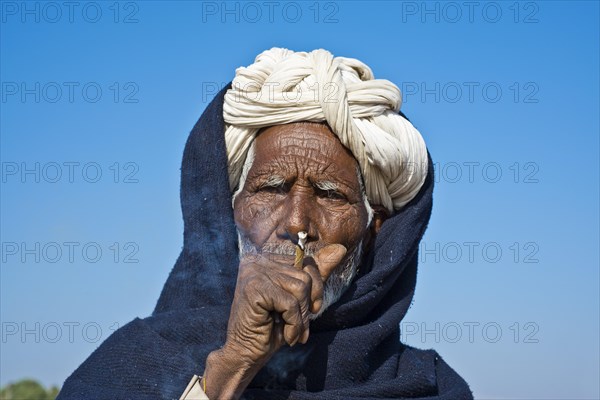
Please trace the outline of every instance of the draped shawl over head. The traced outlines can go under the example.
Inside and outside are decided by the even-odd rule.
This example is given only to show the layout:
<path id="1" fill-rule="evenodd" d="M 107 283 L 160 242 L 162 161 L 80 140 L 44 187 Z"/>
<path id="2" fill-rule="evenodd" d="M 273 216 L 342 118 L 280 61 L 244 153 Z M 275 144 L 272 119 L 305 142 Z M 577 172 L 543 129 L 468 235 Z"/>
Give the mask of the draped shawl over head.
<path id="1" fill-rule="evenodd" d="M 224 131 L 223 109 L 224 95 L 229 86 L 219 93 L 206 109 L 194 127 L 186 143 L 181 170 L 181 203 L 184 221 L 184 247 L 168 278 L 152 315 L 143 319 L 137 318 L 112 334 L 65 382 L 57 399 L 178 399 L 193 374 L 202 374 L 208 353 L 223 345 L 236 281 L 238 262 L 237 238 L 232 211 Z M 418 350 L 400 343 L 399 324 L 410 306 L 416 282 L 418 245 L 429 221 L 432 205 L 433 171 L 430 159 L 427 178 L 416 196 L 383 224 L 372 251 L 366 255 L 359 274 L 344 295 L 319 318 L 311 323 L 311 332 L 308 344 L 282 348 L 252 382 L 243 395 L 249 399 L 338 399 L 343 400 L 381 398 L 471 399 L 471 393 L 466 383 L 432 350 Z"/>

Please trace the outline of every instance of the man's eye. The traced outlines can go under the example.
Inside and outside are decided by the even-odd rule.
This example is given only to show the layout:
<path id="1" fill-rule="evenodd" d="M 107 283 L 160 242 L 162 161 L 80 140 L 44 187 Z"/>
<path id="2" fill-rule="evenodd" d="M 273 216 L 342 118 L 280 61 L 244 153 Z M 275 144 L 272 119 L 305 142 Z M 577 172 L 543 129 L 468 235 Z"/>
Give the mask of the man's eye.
<path id="1" fill-rule="evenodd" d="M 328 190 L 330 191 L 327 191 L 328 198 L 334 199 L 345 200 L 345 196 L 342 194 L 336 191 Z"/>
<path id="2" fill-rule="evenodd" d="M 333 190 L 323 190 L 319 189 L 317 194 L 321 197 L 330 199 L 335 200 L 346 200 L 346 197 L 341 193 L 337 191 Z"/>
<path id="3" fill-rule="evenodd" d="M 286 193 L 288 188 L 286 184 L 282 184 L 282 185 L 275 186 L 271 185 L 266 185 L 259 188 L 259 191 L 262 192 L 277 194 L 281 194 Z"/>

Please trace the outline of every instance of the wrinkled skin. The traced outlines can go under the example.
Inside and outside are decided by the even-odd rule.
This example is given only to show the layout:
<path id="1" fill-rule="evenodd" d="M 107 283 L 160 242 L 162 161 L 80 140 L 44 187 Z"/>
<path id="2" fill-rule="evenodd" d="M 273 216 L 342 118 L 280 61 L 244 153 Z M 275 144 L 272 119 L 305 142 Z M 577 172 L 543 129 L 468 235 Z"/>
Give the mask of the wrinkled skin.
<path id="1" fill-rule="evenodd" d="M 296 123 L 265 128 L 256 138 L 255 159 L 242 189 L 234 200 L 234 216 L 239 233 L 248 238 L 257 251 L 253 254 L 241 257 L 237 283 L 228 326 L 227 338 L 224 347 L 211 353 L 206 360 L 205 381 L 209 399 L 238 399 L 251 380 L 281 346 L 307 342 L 310 334 L 309 315 L 321 309 L 324 283 L 339 264 L 364 239 L 367 244 L 381 224 L 381 214 L 376 214 L 370 230 L 367 226 L 368 212 L 360 191 L 360 183 L 356 173 L 357 161 L 325 124 L 307 123 Z M 308 232 L 307 253 L 314 256 L 305 258 L 303 270 L 294 269 L 294 255 L 270 253 L 276 246 L 293 248 L 300 231 Z M 337 185 L 338 189 L 323 189 L 323 180 Z"/>

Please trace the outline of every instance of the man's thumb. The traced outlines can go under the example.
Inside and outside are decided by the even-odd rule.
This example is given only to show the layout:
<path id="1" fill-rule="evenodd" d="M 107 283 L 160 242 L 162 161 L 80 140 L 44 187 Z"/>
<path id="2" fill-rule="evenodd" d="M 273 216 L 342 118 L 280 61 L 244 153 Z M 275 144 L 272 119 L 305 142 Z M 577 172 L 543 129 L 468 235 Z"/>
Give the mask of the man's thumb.
<path id="1" fill-rule="evenodd" d="M 321 276 L 324 282 L 326 281 L 330 275 L 337 266 L 341 261 L 345 255 L 347 251 L 346 247 L 340 244 L 332 244 L 327 246 L 326 246 L 317 252 L 313 257 L 316 263 Z"/>

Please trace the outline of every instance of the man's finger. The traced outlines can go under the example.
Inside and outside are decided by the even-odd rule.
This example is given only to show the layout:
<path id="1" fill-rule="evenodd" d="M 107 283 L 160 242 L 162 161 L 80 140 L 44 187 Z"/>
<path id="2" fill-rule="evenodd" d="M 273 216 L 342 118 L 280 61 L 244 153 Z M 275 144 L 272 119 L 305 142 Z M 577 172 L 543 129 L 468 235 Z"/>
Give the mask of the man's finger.
<path id="1" fill-rule="evenodd" d="M 304 344 L 308 343 L 307 342 L 310 334 L 308 326 L 304 331 L 304 332 L 299 340 L 300 343 Z"/>
<path id="2" fill-rule="evenodd" d="M 280 313 L 285 323 L 283 330 L 283 335 L 286 342 L 291 346 L 295 345 L 302 336 L 308 325 L 305 326 L 304 317 L 298 300 L 290 293 L 278 286 L 274 285 L 271 287 L 269 295 L 262 293 L 262 301 L 257 302 L 260 307 L 268 311 L 274 311 Z"/>
<path id="3" fill-rule="evenodd" d="M 316 314 L 320 309 L 322 305 L 324 285 L 323 284 L 323 279 L 320 274 L 317 266 L 315 262 L 309 263 L 313 258 L 308 258 L 304 260 L 307 262 L 304 267 L 303 271 L 309 275 L 312 279 L 310 298 L 310 309 L 311 313 Z"/>
<path id="4" fill-rule="evenodd" d="M 279 286 L 290 293 L 293 294 L 300 303 L 310 301 L 310 295 L 312 283 L 312 277 L 304 273 L 301 273 L 296 276 L 291 276 L 283 274 L 274 274 L 269 278 L 272 280 Z"/>
<path id="5" fill-rule="evenodd" d="M 270 278 L 280 287 L 290 293 L 296 298 L 301 310 L 304 328 L 308 327 L 309 321 L 309 310 L 311 307 L 311 298 L 312 276 L 302 271 L 297 271 L 296 277 L 282 274 L 275 274 Z M 318 277 L 319 281 L 322 278 Z"/>

